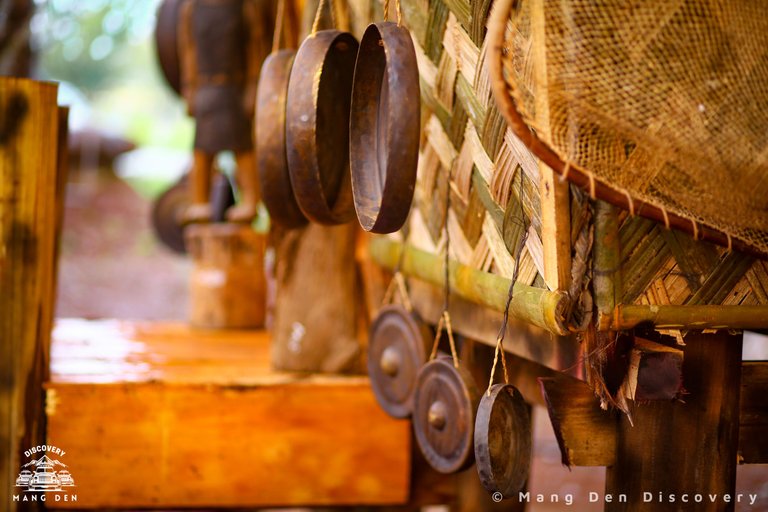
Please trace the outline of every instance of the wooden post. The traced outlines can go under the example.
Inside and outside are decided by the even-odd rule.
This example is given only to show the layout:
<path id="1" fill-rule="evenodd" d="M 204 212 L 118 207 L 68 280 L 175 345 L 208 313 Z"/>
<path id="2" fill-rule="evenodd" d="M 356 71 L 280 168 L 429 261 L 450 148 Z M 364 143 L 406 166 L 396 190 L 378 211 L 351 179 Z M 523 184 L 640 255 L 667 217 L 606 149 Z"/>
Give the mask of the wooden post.
<path id="1" fill-rule="evenodd" d="M 59 112 L 56 104 L 57 88 L 55 84 L 15 78 L 1 78 L 0 83 L 0 455 L 0 510 L 17 510 L 12 498 L 18 492 L 14 482 L 19 472 L 22 452 L 44 441 L 43 382 L 48 366 L 48 331 L 52 311 L 56 229 L 56 192 L 59 155 Z"/>
<path id="2" fill-rule="evenodd" d="M 739 399 L 740 391 L 742 338 L 723 331 L 715 334 L 689 333 L 685 340 L 683 371 L 683 383 L 688 394 L 683 397 L 684 402 L 654 402 L 633 405 L 634 428 L 623 414 L 619 421 L 615 464 L 607 469 L 605 492 L 614 499 L 604 508 L 608 512 L 624 511 L 641 512 L 675 511 L 681 508 L 700 511 L 734 510 L 733 498 L 729 504 L 722 500 L 724 494 L 734 495 L 739 431 Z M 701 502 L 693 502 L 697 494 L 704 496 Z M 715 502 L 710 502 L 709 495 L 717 495 Z M 691 503 L 682 502 L 684 493 Z M 670 503 L 670 496 L 676 499 Z"/>
<path id="3" fill-rule="evenodd" d="M 194 327 L 211 328 L 255 328 L 264 326 L 266 302 L 266 283 L 263 269 L 264 251 L 264 236 L 257 233 L 248 225 L 223 223 L 192 225 L 185 230 L 186 245 L 194 263 L 190 288 L 190 322 Z"/>

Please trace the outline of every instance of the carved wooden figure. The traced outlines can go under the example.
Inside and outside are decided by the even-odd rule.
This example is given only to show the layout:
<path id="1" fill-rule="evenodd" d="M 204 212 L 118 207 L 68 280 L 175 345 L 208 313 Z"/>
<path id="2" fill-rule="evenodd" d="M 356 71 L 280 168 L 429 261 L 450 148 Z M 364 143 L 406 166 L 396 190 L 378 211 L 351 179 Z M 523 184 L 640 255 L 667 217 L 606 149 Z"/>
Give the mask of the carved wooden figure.
<path id="1" fill-rule="evenodd" d="M 194 161 L 191 174 L 191 203 L 184 216 L 184 222 L 208 222 L 211 218 L 210 194 L 213 163 L 217 154 L 224 151 L 233 151 L 237 164 L 236 179 L 240 193 L 240 203 L 228 210 L 226 219 L 236 222 L 249 222 L 255 217 L 260 195 L 252 133 L 256 91 L 261 63 L 270 51 L 274 17 L 271 0 L 164 0 L 158 17 L 157 38 L 161 66 L 172 88 L 181 93 L 196 124 L 194 143 Z"/>

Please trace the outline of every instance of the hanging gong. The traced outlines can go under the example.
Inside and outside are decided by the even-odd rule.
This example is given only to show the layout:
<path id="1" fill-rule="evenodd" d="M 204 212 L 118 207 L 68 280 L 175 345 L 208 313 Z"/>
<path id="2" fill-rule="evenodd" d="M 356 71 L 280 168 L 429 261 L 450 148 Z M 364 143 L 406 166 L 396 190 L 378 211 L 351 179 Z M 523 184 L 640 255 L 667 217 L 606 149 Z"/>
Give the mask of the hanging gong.
<path id="1" fill-rule="evenodd" d="M 182 0 L 163 0 L 160 4 L 157 14 L 157 21 L 155 29 L 155 44 L 158 61 L 162 72 L 168 84 L 177 94 L 181 94 L 181 78 L 178 37 L 179 15 Z"/>
<path id="2" fill-rule="evenodd" d="M 477 411 L 474 435 L 474 450 L 478 474 L 482 484 L 489 493 L 499 493 L 503 496 L 511 496 L 521 490 L 528 478 L 530 465 L 532 438 L 529 408 L 519 391 L 514 386 L 507 384 L 496 384 L 491 387 L 490 393 L 484 393 Z"/>
<path id="3" fill-rule="evenodd" d="M 420 136 L 420 107 L 419 76 L 415 51 L 409 31 L 396 23 L 387 21 L 369 25 L 361 40 L 356 63 L 351 102 L 350 125 L 350 162 L 353 194 L 356 213 L 363 229 L 376 233 L 390 233 L 400 229 L 408 216 L 415 187 Z"/>
<path id="4" fill-rule="evenodd" d="M 425 458 L 434 469 L 442 473 L 452 473 L 466 468 L 474 462 L 473 441 L 473 433 L 477 406 L 480 399 L 480 393 L 470 373 L 462 367 L 454 367 L 452 358 L 448 356 L 440 356 L 422 367 L 418 375 L 412 419 L 415 436 L 420 449 Z"/>
<path id="5" fill-rule="evenodd" d="M 288 228 L 296 228 L 305 225 L 308 221 L 299 208 L 295 198 L 289 175 L 286 151 L 285 129 L 286 115 L 286 100 L 289 78 L 295 55 L 295 49 L 282 49 L 269 55 L 263 63 L 258 84 L 256 116 L 254 125 L 259 174 L 263 201 L 273 221 Z"/>
<path id="6" fill-rule="evenodd" d="M 358 42 L 351 34 L 335 30 L 322 30 L 307 37 L 297 51 L 289 78 L 286 102 L 286 145 L 289 174 L 294 196 L 299 207 L 308 220 L 327 225 L 345 224 L 355 217 L 349 166 L 349 121 L 351 92 Z"/>
<path id="7" fill-rule="evenodd" d="M 429 327 L 414 314 L 407 311 L 403 306 L 393 304 L 382 307 L 370 328 L 368 354 L 368 371 L 373 391 L 381 407 L 392 417 L 403 418 L 411 416 L 418 372 L 427 360 L 427 353 L 432 337 Z"/>

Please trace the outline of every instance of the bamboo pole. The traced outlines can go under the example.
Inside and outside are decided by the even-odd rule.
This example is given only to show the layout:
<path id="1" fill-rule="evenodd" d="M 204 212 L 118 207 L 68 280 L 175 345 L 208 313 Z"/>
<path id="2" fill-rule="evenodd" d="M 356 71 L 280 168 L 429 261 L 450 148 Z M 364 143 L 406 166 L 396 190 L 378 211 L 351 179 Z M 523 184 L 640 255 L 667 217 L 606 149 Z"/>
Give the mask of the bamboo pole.
<path id="1" fill-rule="evenodd" d="M 621 300 L 623 289 L 621 275 L 621 251 L 619 239 L 619 231 L 618 212 L 617 208 L 603 201 L 596 201 L 595 208 L 595 239 L 593 259 L 594 287 L 595 305 L 597 309 L 597 328 L 603 330 L 609 326 L 612 313 Z"/>
<path id="2" fill-rule="evenodd" d="M 569 332 L 565 324 L 564 312 L 566 308 L 567 294 L 515 283 L 513 299 L 508 312 L 514 317 L 548 330 L 556 335 L 567 335 Z M 451 289 L 457 296 L 502 312 L 506 304 L 510 280 L 496 275 L 480 271 L 451 260 L 449 274 Z M 444 270 L 443 257 L 407 245 L 405 249 L 400 271 L 407 275 L 420 279 L 440 287 L 444 287 Z M 379 237 L 371 240 L 370 249 L 373 260 L 383 266 L 394 269 L 399 261 L 403 245 L 385 238 Z"/>
<path id="3" fill-rule="evenodd" d="M 607 329 L 612 330 L 624 330 L 633 328 L 641 324 L 653 324 L 656 328 L 665 329 L 763 329 L 768 328 L 768 306 L 762 305 L 617 305 L 614 311 L 612 320 Z"/>

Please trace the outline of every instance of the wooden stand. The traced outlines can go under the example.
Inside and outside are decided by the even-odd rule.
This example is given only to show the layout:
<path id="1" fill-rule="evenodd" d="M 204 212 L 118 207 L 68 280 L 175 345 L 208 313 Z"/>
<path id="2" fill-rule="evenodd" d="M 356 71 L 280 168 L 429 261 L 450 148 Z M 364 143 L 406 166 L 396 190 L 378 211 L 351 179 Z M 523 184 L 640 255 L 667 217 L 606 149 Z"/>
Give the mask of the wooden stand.
<path id="1" fill-rule="evenodd" d="M 185 242 L 194 264 L 190 284 L 190 324 L 195 327 L 206 328 L 255 328 L 264 326 L 266 303 L 266 283 L 263 269 L 264 247 L 264 236 L 254 232 L 249 225 L 220 223 L 192 225 L 185 229 Z"/>

